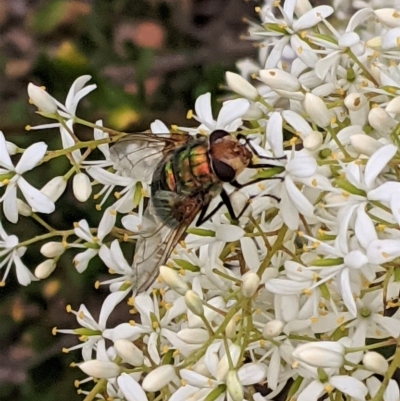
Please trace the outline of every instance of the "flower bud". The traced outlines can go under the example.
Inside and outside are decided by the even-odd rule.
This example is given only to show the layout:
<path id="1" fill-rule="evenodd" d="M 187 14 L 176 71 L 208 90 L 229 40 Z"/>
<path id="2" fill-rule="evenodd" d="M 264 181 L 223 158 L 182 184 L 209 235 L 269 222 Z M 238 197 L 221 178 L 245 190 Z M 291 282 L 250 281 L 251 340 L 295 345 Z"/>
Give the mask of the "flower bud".
<path id="1" fill-rule="evenodd" d="M 234 318 L 232 318 L 228 323 L 226 326 L 225 331 L 225 333 L 226 337 L 231 339 L 235 338 L 237 329 L 237 326 L 236 322 Z"/>
<path id="2" fill-rule="evenodd" d="M 219 361 L 217 367 L 216 376 L 217 380 L 223 381 L 226 380 L 230 367 L 230 363 L 228 359 L 228 358 L 226 353 Z M 239 345 L 235 344 L 232 344 L 228 347 L 230 348 L 226 351 L 230 354 L 230 358 L 234 367 L 235 367 L 239 360 L 241 353 L 241 349 Z"/>
<path id="3" fill-rule="evenodd" d="M 242 401 L 244 398 L 244 394 L 243 387 L 238 377 L 237 371 L 235 370 L 231 370 L 228 372 L 226 384 L 227 384 L 227 390 L 233 401 Z"/>
<path id="4" fill-rule="evenodd" d="M 96 378 L 113 378 L 117 377 L 120 373 L 120 367 L 113 362 L 107 361 L 94 360 L 90 360 L 80 364 L 79 367 L 81 370 L 89 376 Z"/>
<path id="5" fill-rule="evenodd" d="M 352 111 L 356 111 L 361 109 L 368 101 L 368 100 L 365 95 L 364 95 L 360 93 L 352 93 L 345 97 L 344 103 L 347 108 Z"/>
<path id="6" fill-rule="evenodd" d="M 304 148 L 310 151 L 314 151 L 320 148 L 321 144 L 322 146 L 323 138 L 321 132 L 317 131 L 313 131 L 308 135 L 304 138 L 303 143 Z"/>
<path id="7" fill-rule="evenodd" d="M 23 216 L 28 217 L 32 215 L 32 210 L 30 206 L 23 201 L 19 199 L 17 199 L 17 203 L 18 213 L 22 215 Z"/>
<path id="8" fill-rule="evenodd" d="M 125 362 L 133 366 L 142 366 L 144 359 L 143 352 L 130 341 L 125 339 L 119 339 L 114 342 L 114 347 L 117 353 L 123 360 Z"/>
<path id="9" fill-rule="evenodd" d="M 207 330 L 200 328 L 187 328 L 180 330 L 177 334 L 178 338 L 185 342 L 189 344 L 203 344 L 209 339 L 209 335 L 207 331 Z"/>
<path id="10" fill-rule="evenodd" d="M 327 108 L 323 100 L 319 97 L 311 93 L 307 93 L 304 100 L 303 105 L 306 112 L 315 123 L 319 126 L 323 128 L 327 127 L 331 121 L 331 114 Z"/>
<path id="11" fill-rule="evenodd" d="M 292 356 L 296 359 L 309 365 L 314 367 L 333 368 L 338 368 L 343 366 L 344 362 L 345 347 L 340 343 L 332 341 L 320 341 L 318 342 L 311 342 L 300 345 L 292 352 Z"/>
<path id="12" fill-rule="evenodd" d="M 380 354 L 376 352 L 366 352 L 363 358 L 363 364 L 366 369 L 376 373 L 384 375 L 387 371 L 389 366 L 387 360 Z"/>
<path id="13" fill-rule="evenodd" d="M 388 103 L 385 109 L 387 113 L 391 113 L 396 114 L 400 113 L 400 96 L 397 96 Z"/>
<path id="14" fill-rule="evenodd" d="M 41 263 L 37 266 L 34 273 L 37 278 L 40 279 L 44 279 L 48 277 L 54 271 L 56 267 L 56 262 L 52 259 L 48 259 Z"/>
<path id="15" fill-rule="evenodd" d="M 38 110 L 47 114 L 54 114 L 57 110 L 57 106 L 54 98 L 49 95 L 44 89 L 29 82 L 28 87 L 28 95 L 31 101 L 38 109 Z"/>
<path id="16" fill-rule="evenodd" d="M 243 278 L 241 290 L 242 294 L 247 298 L 251 298 L 255 293 L 257 290 L 260 283 L 260 277 L 254 272 L 249 271 Z"/>
<path id="17" fill-rule="evenodd" d="M 53 241 L 50 241 L 42 246 L 40 250 L 40 251 L 45 257 L 50 258 L 54 258 L 60 256 L 65 250 L 65 248 L 62 243 Z"/>
<path id="18" fill-rule="evenodd" d="M 197 293 L 192 290 L 188 290 L 185 295 L 185 302 L 189 310 L 195 315 L 199 316 L 203 316 L 204 314 L 204 309 L 202 301 L 198 295 Z"/>
<path id="19" fill-rule="evenodd" d="M 277 89 L 284 90 L 290 92 L 296 92 L 300 90 L 301 86 L 299 80 L 295 77 L 288 73 L 280 69 L 269 69 L 267 70 L 260 70 L 260 79 L 266 84 L 273 89 Z"/>
<path id="20" fill-rule="evenodd" d="M 253 101 L 259 97 L 259 93 L 258 93 L 257 89 L 241 76 L 238 74 L 227 71 L 225 75 L 227 84 L 230 89 L 234 92 L 248 99 Z"/>
<path id="21" fill-rule="evenodd" d="M 187 284 L 175 270 L 166 266 L 160 266 L 160 275 L 166 284 L 172 289 L 176 292 L 181 295 L 185 295 L 189 288 Z"/>
<path id="22" fill-rule="evenodd" d="M 86 174 L 82 173 L 77 173 L 73 178 L 73 192 L 77 200 L 81 202 L 86 202 L 90 196 L 92 192 L 92 188 L 89 177 Z"/>
<path id="23" fill-rule="evenodd" d="M 142 384 L 142 388 L 146 391 L 151 392 L 155 392 L 160 390 L 176 377 L 174 367 L 171 365 L 161 365 L 155 369 L 150 372 L 144 379 Z"/>
<path id="24" fill-rule="evenodd" d="M 396 28 L 391 29 L 385 33 L 382 37 L 382 49 L 384 50 L 397 49 L 399 45 L 400 39 L 400 27 L 396 27 Z"/>
<path id="25" fill-rule="evenodd" d="M 370 110 L 368 116 L 368 120 L 371 126 L 379 132 L 381 133 L 388 134 L 393 130 L 396 125 L 396 122 L 386 111 L 379 107 L 375 107 Z"/>
<path id="26" fill-rule="evenodd" d="M 353 147 L 359 154 L 364 154 L 362 155 L 370 156 L 378 149 L 383 146 L 379 141 L 365 134 L 357 134 L 350 137 L 350 140 Z"/>
<path id="27" fill-rule="evenodd" d="M 379 9 L 374 11 L 374 13 L 377 18 L 381 23 L 387 27 L 391 28 L 395 28 L 400 26 L 400 12 L 393 8 L 382 8 L 384 9 Z"/>
<path id="28" fill-rule="evenodd" d="M 262 332 L 263 337 L 266 339 L 272 338 L 277 336 L 282 332 L 283 326 L 283 322 L 279 320 L 272 320 L 265 324 L 265 325 Z"/>
<path id="29" fill-rule="evenodd" d="M 6 145 L 7 153 L 11 156 L 16 155 L 18 151 L 18 147 L 13 143 L 8 141 L 6 141 Z"/>
<path id="30" fill-rule="evenodd" d="M 63 193 L 66 187 L 67 183 L 63 176 L 58 176 L 53 178 L 46 184 L 45 184 L 41 190 L 42 193 L 46 195 L 54 202 L 58 200 L 59 198 Z"/>

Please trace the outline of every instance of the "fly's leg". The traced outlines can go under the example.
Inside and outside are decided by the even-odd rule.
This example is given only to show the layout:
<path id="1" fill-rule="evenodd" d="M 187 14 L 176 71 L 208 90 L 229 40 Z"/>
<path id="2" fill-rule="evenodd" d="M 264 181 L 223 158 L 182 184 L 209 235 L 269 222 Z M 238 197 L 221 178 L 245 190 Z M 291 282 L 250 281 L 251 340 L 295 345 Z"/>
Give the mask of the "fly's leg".
<path id="1" fill-rule="evenodd" d="M 261 159 L 272 160 L 284 160 L 287 158 L 286 155 L 279 157 L 271 157 L 259 155 L 255 148 L 254 147 L 248 139 L 243 135 L 239 134 L 238 136 L 237 134 L 237 138 L 245 141 L 247 143 L 246 144 L 257 157 Z M 265 165 L 257 165 L 260 167 L 275 167 L 277 166 Z"/>
<path id="2" fill-rule="evenodd" d="M 238 189 L 241 189 L 250 185 L 260 182 L 268 180 L 277 179 L 282 181 L 285 179 L 282 177 L 269 177 L 265 178 L 258 178 L 245 183 L 246 184 L 242 184 L 235 180 L 229 183 L 233 186 Z"/>
<path id="3" fill-rule="evenodd" d="M 251 196 L 247 199 L 246 203 L 240 213 L 238 214 L 237 219 L 240 219 L 251 204 L 251 202 L 255 197 L 256 199 L 256 195 L 252 196 Z M 272 198 L 278 202 L 279 203 L 281 199 L 278 197 L 273 195 L 267 194 L 261 196 L 264 197 L 268 197 Z"/>
<path id="4" fill-rule="evenodd" d="M 236 216 L 234 211 L 229 197 L 225 190 L 223 188 L 220 195 L 222 199 L 212 211 L 207 214 L 208 204 L 203 207 L 198 218 L 196 223 L 196 227 L 200 226 L 201 225 L 206 221 L 208 220 L 225 204 L 231 217 L 236 222 L 238 218 Z"/>

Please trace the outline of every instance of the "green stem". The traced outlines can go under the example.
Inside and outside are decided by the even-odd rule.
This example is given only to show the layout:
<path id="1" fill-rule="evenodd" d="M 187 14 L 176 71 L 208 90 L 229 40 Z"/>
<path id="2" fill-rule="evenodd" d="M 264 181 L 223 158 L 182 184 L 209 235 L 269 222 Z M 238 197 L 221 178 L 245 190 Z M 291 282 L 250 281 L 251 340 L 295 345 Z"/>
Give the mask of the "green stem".
<path id="1" fill-rule="evenodd" d="M 83 401 L 93 401 L 97 395 L 97 394 L 101 394 L 99 393 L 106 388 L 107 380 L 108 379 L 101 379 L 92 389 L 86 397 L 85 397 Z"/>

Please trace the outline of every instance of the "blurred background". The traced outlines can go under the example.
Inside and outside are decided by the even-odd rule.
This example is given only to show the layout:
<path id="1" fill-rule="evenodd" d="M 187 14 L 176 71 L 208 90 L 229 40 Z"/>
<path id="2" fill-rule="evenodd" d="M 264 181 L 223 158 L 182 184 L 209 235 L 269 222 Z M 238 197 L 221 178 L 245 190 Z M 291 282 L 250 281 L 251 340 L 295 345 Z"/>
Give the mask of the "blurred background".
<path id="1" fill-rule="evenodd" d="M 45 86 L 52 95 L 63 103 L 73 81 L 82 74 L 91 75 L 98 88 L 80 103 L 78 115 L 92 121 L 101 118 L 106 126 L 120 130 L 131 131 L 145 130 L 154 119 L 161 119 L 167 124 L 190 125 L 185 117 L 198 95 L 211 90 L 216 100 L 224 95 L 224 70 L 235 71 L 235 61 L 247 57 L 256 57 L 256 50 L 251 42 L 238 39 L 247 32 L 243 17 L 258 20 L 253 8 L 258 2 L 237 0 L 121 0 L 105 1 L 24 0 L 0 0 L 0 128 L 9 140 L 24 148 L 43 139 L 51 149 L 60 148 L 58 131 L 25 131 L 23 127 L 45 122 L 28 103 L 26 88 L 29 82 Z M 93 284 L 105 267 L 94 258 L 85 273 L 78 274 L 72 264 L 73 253 L 66 253 L 50 278 L 23 288 L 17 284 L 13 272 L 9 275 L 6 286 L 0 289 L 0 401 L 65 400 L 81 400 L 73 380 L 85 378 L 78 368 L 69 368 L 70 362 L 81 360 L 80 351 L 62 355 L 61 349 L 78 343 L 78 339 L 67 335 L 51 336 L 51 327 L 66 328 L 79 327 L 73 315 L 65 312 L 66 305 L 71 304 L 75 311 L 83 301 L 96 320 L 107 290 L 95 290 Z M 60 201 L 57 212 L 45 221 L 61 229 L 71 227 L 72 222 L 84 218 L 95 225 L 98 221 L 93 204 L 79 204 L 68 192 Z M 48 181 L 50 168 L 53 176 L 65 174 L 69 165 L 58 159 L 26 177 L 37 189 Z M 17 225 L 8 224 L 1 215 L 5 229 L 23 240 L 44 232 L 29 219 L 21 217 Z M 43 260 L 39 244 L 28 251 L 23 260 L 32 269 Z M 121 304 L 110 320 L 110 327 L 128 319 L 129 307 Z M 77 134 L 82 140 L 93 133 L 83 130 Z"/>

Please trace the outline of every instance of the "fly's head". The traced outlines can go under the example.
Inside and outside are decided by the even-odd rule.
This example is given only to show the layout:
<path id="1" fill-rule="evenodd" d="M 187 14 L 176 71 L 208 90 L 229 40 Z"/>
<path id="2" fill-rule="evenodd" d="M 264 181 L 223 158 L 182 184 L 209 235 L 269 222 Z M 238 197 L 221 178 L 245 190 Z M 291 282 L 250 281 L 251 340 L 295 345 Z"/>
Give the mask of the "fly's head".
<path id="1" fill-rule="evenodd" d="M 227 132 L 222 130 L 215 130 L 210 135 L 210 145 L 209 152 L 214 173 L 223 182 L 231 182 L 249 165 L 252 159 L 253 155 L 247 148 L 245 145 L 240 142 L 233 136 Z"/>

